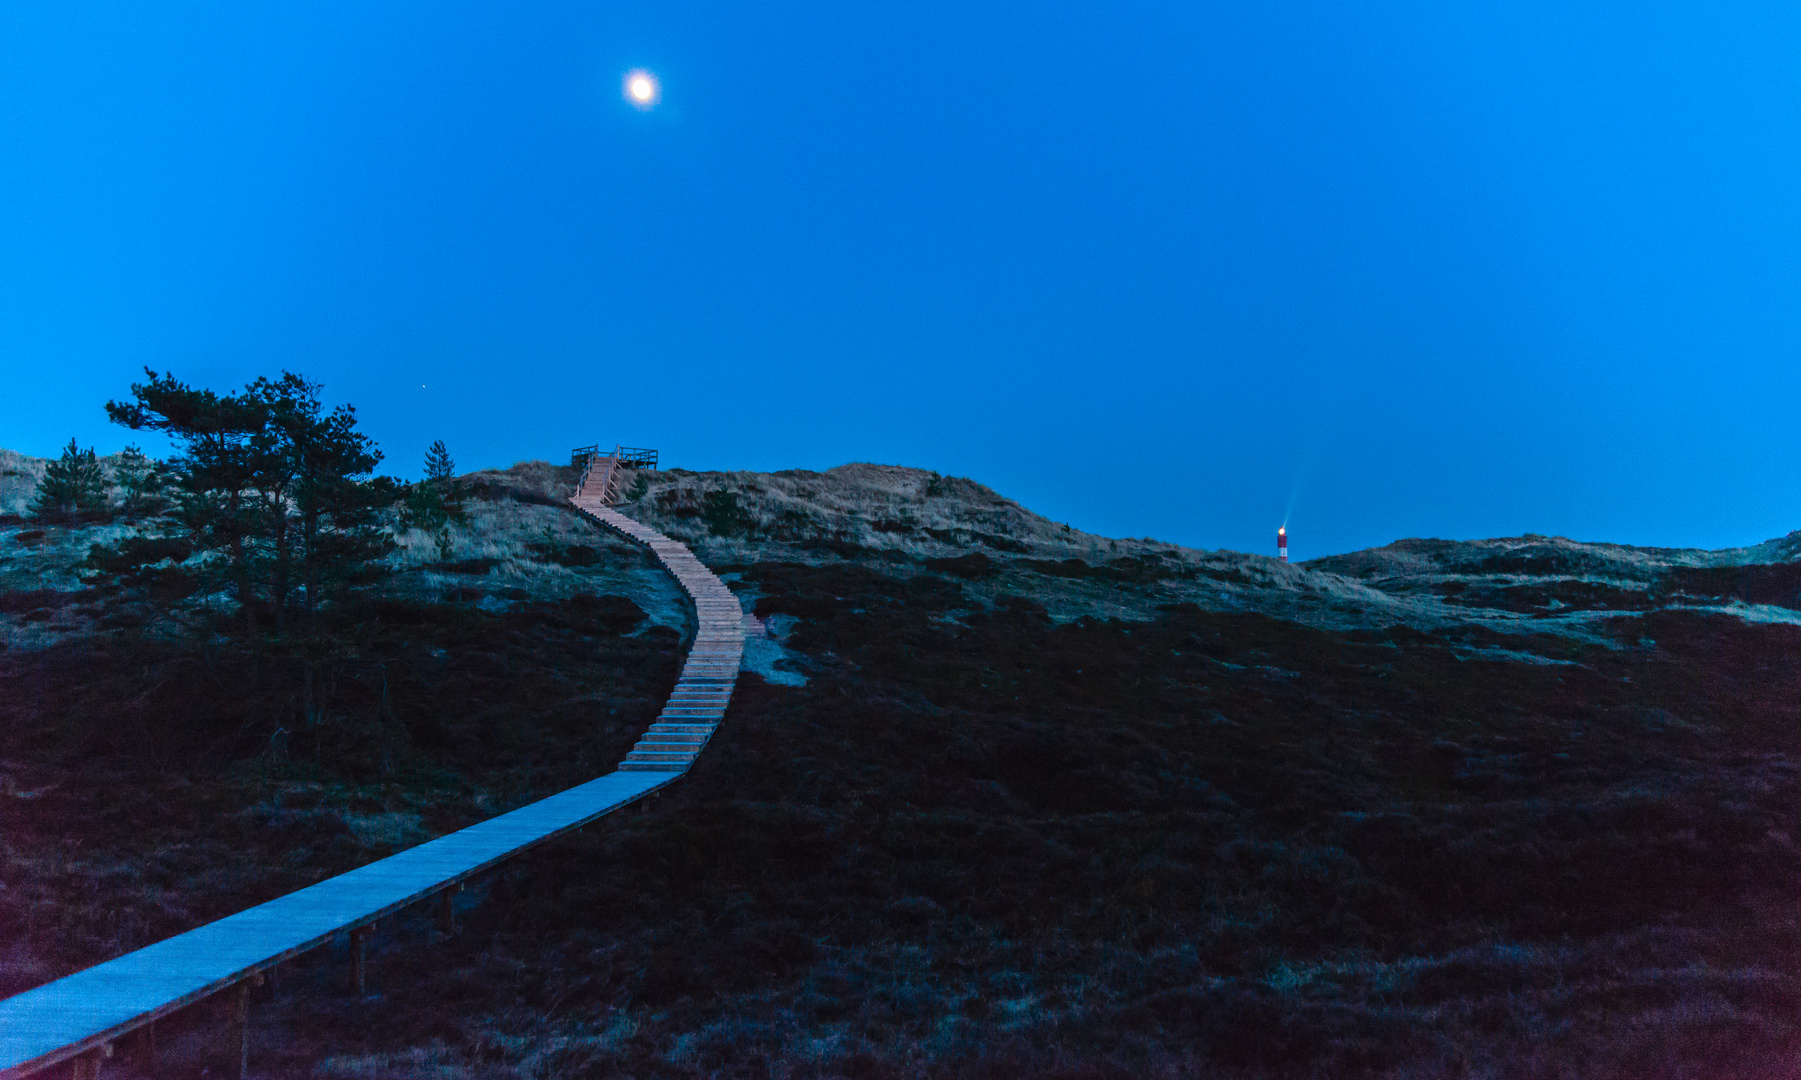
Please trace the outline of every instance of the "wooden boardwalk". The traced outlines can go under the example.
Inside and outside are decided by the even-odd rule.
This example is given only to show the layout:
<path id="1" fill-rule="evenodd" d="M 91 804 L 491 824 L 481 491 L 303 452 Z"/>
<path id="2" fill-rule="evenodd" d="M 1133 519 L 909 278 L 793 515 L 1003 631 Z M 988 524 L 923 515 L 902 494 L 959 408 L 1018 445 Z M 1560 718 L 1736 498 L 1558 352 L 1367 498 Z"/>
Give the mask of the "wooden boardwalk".
<path id="1" fill-rule="evenodd" d="M 604 505 L 615 474 L 609 462 L 606 485 L 585 485 L 573 501 L 584 514 L 649 546 L 693 599 L 699 627 L 682 673 L 661 715 L 615 772 L 524 807 L 1 1001 L 0 1006 L 0 1080 L 22 1077 L 55 1064 L 101 1052 L 122 1035 L 210 995 L 255 978 L 281 962 L 446 889 L 536 845 L 640 799 L 677 779 L 688 768 L 723 717 L 738 672 L 743 640 L 743 613 L 737 599 L 686 547 Z"/>

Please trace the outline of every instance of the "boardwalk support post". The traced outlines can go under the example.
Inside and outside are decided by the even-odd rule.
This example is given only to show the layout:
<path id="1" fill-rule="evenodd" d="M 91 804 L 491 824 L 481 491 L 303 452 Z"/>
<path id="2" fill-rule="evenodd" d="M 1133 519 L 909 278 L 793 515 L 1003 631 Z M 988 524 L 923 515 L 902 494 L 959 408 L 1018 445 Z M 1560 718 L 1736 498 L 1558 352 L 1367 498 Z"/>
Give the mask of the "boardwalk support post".
<path id="1" fill-rule="evenodd" d="M 71 1074 L 74 1080 L 99 1080 L 103 1060 L 113 1056 L 113 1044 L 108 1042 L 95 1049 L 74 1058 Z"/>
<path id="2" fill-rule="evenodd" d="M 438 898 L 437 917 L 440 931 L 447 936 L 455 932 L 455 918 L 454 897 L 463 890 L 463 885 L 459 882 L 439 891 Z"/>
<path id="3" fill-rule="evenodd" d="M 370 924 L 354 928 L 350 932 L 351 958 L 354 991 L 357 997 L 366 996 L 365 983 L 365 964 L 367 943 L 373 934 L 373 928 Z"/>
<path id="4" fill-rule="evenodd" d="M 261 975 L 252 975 L 239 983 L 235 1006 L 235 1026 L 238 1039 L 238 1080 L 247 1080 L 249 1073 L 248 1063 L 249 1059 L 250 1025 L 249 1021 L 251 990 L 262 981 Z"/>
<path id="5" fill-rule="evenodd" d="M 139 1028 L 137 1044 L 137 1054 L 144 1069 L 154 1073 L 157 1063 L 156 1023 L 152 1021 Z"/>

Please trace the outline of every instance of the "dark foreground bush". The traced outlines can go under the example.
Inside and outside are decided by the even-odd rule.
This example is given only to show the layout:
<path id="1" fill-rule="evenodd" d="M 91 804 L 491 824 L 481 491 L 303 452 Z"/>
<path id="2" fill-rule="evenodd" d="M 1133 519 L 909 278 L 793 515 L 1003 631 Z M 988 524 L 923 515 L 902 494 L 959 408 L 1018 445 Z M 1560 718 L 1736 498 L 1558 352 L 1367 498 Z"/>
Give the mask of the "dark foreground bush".
<path id="1" fill-rule="evenodd" d="M 1449 633 L 1328 634 L 1265 617 L 1170 606 L 1155 620 L 1054 622 L 1027 597 L 981 604 L 952 576 L 840 563 L 744 567 L 761 615 L 788 614 L 811 681 L 799 689 L 743 678 L 728 719 L 691 774 L 646 816 L 615 818 L 517 861 L 478 891 L 457 937 L 431 942 L 423 917 L 390 925 L 371 962 L 380 997 L 348 1001 L 337 954 L 313 957 L 257 1015 L 271 1071 L 339 1074 L 731 1077 L 1706 1077 L 1795 1075 L 1801 956 L 1792 899 L 1801 888 L 1794 702 L 1801 699 L 1801 630 L 1677 611 L 1619 618 L 1616 649 L 1521 637 L 1508 644 L 1545 662 L 1476 659 Z M 617 676 L 565 668 L 602 621 L 571 607 L 464 625 L 434 616 L 395 640 L 425 662 L 445 640 L 479 642 L 492 661 L 418 668 L 431 710 L 398 709 L 418 759 L 495 786 L 514 768 L 555 776 L 563 748 L 632 735 L 586 688 Z M 326 810 L 355 825 L 355 808 L 288 804 L 234 821 L 232 844 L 286 836 L 324 859 L 342 842 Z M 62 822 L 144 812 L 99 795 L 55 810 Z M 674 659 L 645 642 L 645 671 Z"/>

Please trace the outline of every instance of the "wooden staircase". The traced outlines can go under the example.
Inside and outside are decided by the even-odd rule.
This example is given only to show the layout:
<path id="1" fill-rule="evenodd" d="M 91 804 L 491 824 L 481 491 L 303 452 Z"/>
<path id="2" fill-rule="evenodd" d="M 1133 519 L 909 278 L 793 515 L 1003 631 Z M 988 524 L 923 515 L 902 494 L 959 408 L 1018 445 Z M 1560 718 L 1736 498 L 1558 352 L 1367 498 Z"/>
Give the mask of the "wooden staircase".
<path id="1" fill-rule="evenodd" d="M 648 546 L 692 599 L 697 619 L 697 631 L 681 675 L 660 716 L 618 767 L 622 771 L 683 772 L 691 765 L 723 718 L 741 664 L 744 636 L 744 613 L 737 597 L 682 544 L 612 509 L 608 504 L 615 497 L 619 474 L 626 472 L 616 456 L 593 458 L 571 502 L 585 515 Z"/>
<path id="2" fill-rule="evenodd" d="M 615 504 L 624 495 L 625 475 L 628 470 L 622 460 L 620 448 L 616 446 L 611 453 L 590 455 L 587 459 L 582 476 L 578 482 L 576 499 L 578 507 L 583 505 L 584 492 L 589 503 L 604 506 Z"/>

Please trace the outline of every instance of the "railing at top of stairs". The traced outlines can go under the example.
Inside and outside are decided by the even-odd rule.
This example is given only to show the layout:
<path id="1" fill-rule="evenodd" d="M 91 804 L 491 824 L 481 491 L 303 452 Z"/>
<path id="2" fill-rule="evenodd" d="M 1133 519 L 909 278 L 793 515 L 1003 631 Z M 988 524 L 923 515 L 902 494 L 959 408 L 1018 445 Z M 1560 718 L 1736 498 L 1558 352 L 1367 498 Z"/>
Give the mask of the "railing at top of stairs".
<path id="1" fill-rule="evenodd" d="M 580 465 L 585 466 L 598 456 L 614 456 L 627 468 L 654 470 L 658 468 L 659 450 L 648 448 L 626 447 L 617 444 L 610 455 L 602 455 L 602 447 L 600 444 L 574 448 L 571 453 L 571 466 Z"/>
<path id="2" fill-rule="evenodd" d="M 626 472 L 641 468 L 656 469 L 659 454 L 655 449 L 629 448 L 617 445 L 608 453 L 602 453 L 600 446 L 577 447 L 572 453 L 572 464 L 581 463 L 582 471 L 576 486 L 574 499 L 596 498 L 599 505 L 611 505 L 618 502 L 625 492 Z"/>

